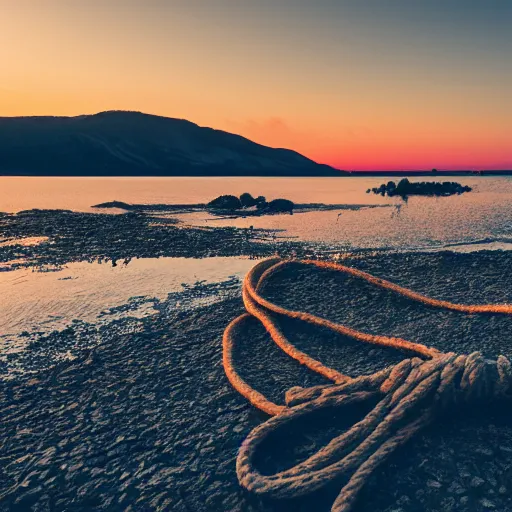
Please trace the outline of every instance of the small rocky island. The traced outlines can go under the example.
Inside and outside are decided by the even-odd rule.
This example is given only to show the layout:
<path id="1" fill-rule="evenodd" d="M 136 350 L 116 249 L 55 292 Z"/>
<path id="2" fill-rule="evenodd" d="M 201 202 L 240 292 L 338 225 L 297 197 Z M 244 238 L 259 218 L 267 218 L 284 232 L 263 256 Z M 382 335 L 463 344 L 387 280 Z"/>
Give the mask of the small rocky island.
<path id="1" fill-rule="evenodd" d="M 206 212 L 214 216 L 231 218 L 283 214 L 305 213 L 315 211 L 354 210 L 359 210 L 365 208 L 388 207 L 390 205 L 360 204 L 334 204 L 312 203 L 295 203 L 288 199 L 279 198 L 268 200 L 263 196 L 254 196 L 246 192 L 239 196 L 224 194 L 217 197 L 207 203 L 187 204 L 132 204 L 117 200 L 96 204 L 91 207 L 104 210 L 111 209 L 123 210 L 128 212 L 151 215 L 157 213 L 163 213 L 175 215 L 198 212 Z"/>
<path id="2" fill-rule="evenodd" d="M 456 182 L 411 182 L 405 178 L 396 183 L 390 180 L 387 184 L 383 184 L 379 187 L 375 187 L 367 190 L 367 193 L 373 193 L 391 197 L 396 196 L 407 197 L 412 195 L 433 196 L 444 196 L 459 195 L 463 193 L 472 191 L 472 187 L 464 186 Z"/>
<path id="3" fill-rule="evenodd" d="M 268 202 L 264 196 L 259 196 L 255 198 L 249 193 L 243 193 L 239 197 L 232 195 L 222 195 L 207 203 L 207 209 L 222 210 L 233 212 L 244 210 L 245 216 L 249 213 L 256 215 L 280 213 L 288 213 L 293 214 L 293 210 L 295 205 L 292 201 L 285 199 L 275 199 Z"/>
<path id="4" fill-rule="evenodd" d="M 250 193 L 243 193 L 239 197 L 234 195 L 221 195 L 206 204 L 192 204 L 170 205 L 161 204 L 147 205 L 141 205 L 131 204 L 116 200 L 95 205 L 92 207 L 105 209 L 110 208 L 122 209 L 128 211 L 171 211 L 175 213 L 187 213 L 195 211 L 207 211 L 216 215 L 258 216 L 285 213 L 293 214 L 295 207 L 301 210 L 330 209 L 334 209 L 343 208 L 347 205 L 323 205 L 319 204 L 297 205 L 290 200 L 281 198 L 268 201 L 264 196 L 253 197 Z"/>

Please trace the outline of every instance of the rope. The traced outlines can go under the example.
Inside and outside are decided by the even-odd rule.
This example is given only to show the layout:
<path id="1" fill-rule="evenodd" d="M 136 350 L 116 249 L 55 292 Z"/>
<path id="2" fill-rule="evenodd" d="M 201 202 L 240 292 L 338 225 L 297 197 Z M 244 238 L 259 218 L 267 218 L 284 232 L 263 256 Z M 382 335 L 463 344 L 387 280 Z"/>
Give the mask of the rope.
<path id="1" fill-rule="evenodd" d="M 512 365 L 506 357 L 500 355 L 496 361 L 486 360 L 478 351 L 466 356 L 441 352 L 434 348 L 400 338 L 367 334 L 307 313 L 288 310 L 265 299 L 259 292 L 265 282 L 278 272 L 296 262 L 271 259 L 258 263 L 247 275 L 243 284 L 243 299 L 247 312 L 234 320 L 226 328 L 223 339 L 223 362 L 226 374 L 233 387 L 253 405 L 272 417 L 251 432 L 241 446 L 236 465 L 239 482 L 244 488 L 261 496 L 286 499 L 303 496 L 322 488 L 332 482 L 348 478 L 332 507 L 332 512 L 347 512 L 351 510 L 359 492 L 375 469 L 387 459 L 391 453 L 432 421 L 441 410 L 455 404 L 509 397 L 512 391 Z M 234 341 L 243 330 L 244 323 L 252 316 L 259 320 L 277 345 L 288 355 L 315 372 L 335 383 L 307 388 L 293 387 L 285 395 L 286 406 L 275 404 L 245 382 L 236 371 L 233 361 Z M 287 470 L 271 475 L 263 475 L 254 466 L 255 455 L 262 443 L 274 432 L 283 426 L 328 407 L 341 408 L 355 403 L 379 399 L 376 406 L 361 420 L 306 460 Z M 298 349 L 284 336 L 277 319 L 279 315 L 329 329 L 362 342 L 403 350 L 414 356 L 374 374 L 352 378 L 326 366 Z M 512 305 L 464 305 L 433 299 L 356 269 L 329 262 L 306 260 L 300 264 L 342 272 L 432 307 L 473 314 L 477 313 L 512 314 Z"/>

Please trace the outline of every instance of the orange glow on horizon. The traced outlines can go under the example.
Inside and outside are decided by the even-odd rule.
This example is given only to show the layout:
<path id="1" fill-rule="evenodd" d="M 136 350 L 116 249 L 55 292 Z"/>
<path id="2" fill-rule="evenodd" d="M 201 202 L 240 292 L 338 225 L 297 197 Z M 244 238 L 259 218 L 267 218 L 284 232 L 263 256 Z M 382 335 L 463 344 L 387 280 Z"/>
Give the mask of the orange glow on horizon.
<path id="1" fill-rule="evenodd" d="M 199 124 L 239 134 L 264 145 L 293 149 L 316 161 L 347 170 L 396 169 L 512 169 L 511 133 L 512 99 L 508 88 L 512 75 L 507 49 L 511 36 L 507 26 L 489 25 L 489 31 L 477 36 L 481 23 L 461 32 L 432 34 L 432 27 L 418 25 L 417 31 L 409 31 L 409 26 L 353 12 L 355 3 L 341 1 L 336 9 L 331 2 L 320 2 L 322 9 L 276 9 L 287 0 L 253 2 L 220 0 L 215 10 L 198 1 L 154 2 L 159 8 L 149 9 L 143 0 L 126 0 L 123 10 L 107 2 L 78 0 L 73 3 L 51 0 L 44 4 L 33 0 L 0 0 L 3 10 L 0 25 L 0 116 L 90 114 L 106 110 L 133 110 L 189 120 Z"/>

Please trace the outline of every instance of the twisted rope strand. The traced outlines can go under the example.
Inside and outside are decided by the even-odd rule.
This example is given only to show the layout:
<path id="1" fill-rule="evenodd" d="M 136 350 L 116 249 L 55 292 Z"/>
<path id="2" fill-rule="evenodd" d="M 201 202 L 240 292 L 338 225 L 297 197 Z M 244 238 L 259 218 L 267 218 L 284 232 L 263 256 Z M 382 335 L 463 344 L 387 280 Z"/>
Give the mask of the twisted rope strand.
<path id="1" fill-rule="evenodd" d="M 241 446 L 237 460 L 237 475 L 242 486 L 257 494 L 279 498 L 290 498 L 306 495 L 344 477 L 348 480 L 331 508 L 332 512 L 350 512 L 359 492 L 375 469 L 386 460 L 395 449 L 408 441 L 413 435 L 432 421 L 439 410 L 458 402 L 508 397 L 512 386 L 512 364 L 502 355 L 494 362 L 488 361 L 478 352 L 468 355 L 441 352 L 434 348 L 400 338 L 368 334 L 308 313 L 288 310 L 269 301 L 260 295 L 261 287 L 275 274 L 293 263 L 275 258 L 261 262 L 248 273 L 243 284 L 243 299 L 247 312 L 231 322 L 225 330 L 223 340 L 223 363 L 226 374 L 233 387 L 256 407 L 272 417 L 252 431 Z M 366 416 L 307 459 L 284 471 L 271 475 L 263 475 L 254 467 L 253 460 L 258 449 L 268 436 L 285 425 L 327 407 L 342 407 L 377 398 L 381 399 Z M 236 338 L 251 315 L 260 321 L 278 347 L 295 360 L 334 383 L 304 389 L 297 386 L 286 392 L 286 405 L 275 404 L 244 381 L 235 369 L 233 358 Z M 417 356 L 370 375 L 352 378 L 329 367 L 296 348 L 284 335 L 279 325 L 278 316 L 299 320 L 334 331 L 362 342 L 399 349 Z M 342 272 L 426 305 L 469 314 L 481 313 L 512 314 L 512 304 L 461 305 L 430 298 L 357 269 L 329 262 L 305 260 L 301 264 Z"/>

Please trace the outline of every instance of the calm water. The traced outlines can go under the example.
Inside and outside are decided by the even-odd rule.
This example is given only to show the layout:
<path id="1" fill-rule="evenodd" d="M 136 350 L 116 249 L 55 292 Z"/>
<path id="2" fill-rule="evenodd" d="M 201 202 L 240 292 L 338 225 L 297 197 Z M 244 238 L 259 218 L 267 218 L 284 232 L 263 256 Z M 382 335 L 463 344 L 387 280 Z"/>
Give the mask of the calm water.
<path id="1" fill-rule="evenodd" d="M 133 259 L 128 266 L 120 265 L 113 267 L 109 264 L 78 262 L 70 263 L 58 271 L 39 272 L 28 269 L 21 269 L 9 272 L 0 272 L 0 295 L 3 301 L 1 314 L 6 320 L 3 326 L 6 331 L 19 330 L 35 330 L 42 325 L 52 329 L 62 327 L 61 320 L 73 318 L 92 323 L 107 310 L 127 303 L 131 298 L 145 296 L 158 299 L 166 299 L 169 293 L 180 291 L 198 284 L 207 277 L 209 281 L 219 282 L 234 277 L 241 279 L 255 263 L 247 258 L 214 257 L 206 259 L 166 258 Z M 147 307 L 140 303 L 140 307 L 131 308 L 139 314 L 147 313 Z"/>
<path id="2" fill-rule="evenodd" d="M 222 194 L 238 194 L 246 192 L 271 198 L 284 197 L 299 203 L 347 204 L 379 206 L 355 211 L 328 211 L 239 219 L 217 219 L 203 212 L 179 216 L 182 222 L 195 225 L 227 225 L 264 227 L 285 230 L 276 234 L 316 242 L 333 251 L 366 248 L 410 250 L 437 250 L 445 248 L 464 252 L 484 248 L 499 250 L 512 248 L 512 178 L 481 177 L 457 178 L 459 182 L 473 187 L 473 193 L 445 198 L 412 198 L 406 203 L 399 199 L 366 194 L 366 190 L 388 180 L 384 178 L 189 178 L 0 178 L 0 211 L 14 212 L 34 208 L 60 208 L 92 212 L 91 205 L 116 199 L 130 203 L 202 203 Z M 251 260 L 236 258 L 214 258 L 206 260 L 164 259 L 133 260 L 127 268 L 87 263 L 73 263 L 55 272 L 42 273 L 25 270 L 0 273 L 0 293 L 8 307 L 0 308 L 0 360 L 23 348 L 26 339 L 20 336 L 23 330 L 33 333 L 61 329 L 77 320 L 93 323 L 127 316 L 135 318 L 155 313 L 154 304 L 141 298 L 163 298 L 199 281 L 220 282 L 232 276 L 241 277 L 253 264 Z M 105 310 L 122 306 L 117 315 L 104 315 Z M 42 240 L 30 239 L 25 243 L 36 244 Z M 215 292 L 204 296 L 213 301 Z M 174 307 L 184 306 L 177 301 Z M 0 239 L 0 244 L 11 243 Z"/>
<path id="3" fill-rule="evenodd" d="M 183 222 L 198 225 L 233 225 L 285 229 L 287 235 L 345 248 L 388 248 L 411 249 L 439 247 L 456 244 L 471 244 L 484 241 L 506 244 L 512 240 L 512 177 L 481 177 L 455 178 L 460 182 L 474 188 L 472 193 L 445 198 L 431 198 L 413 197 L 405 204 L 400 198 L 387 198 L 365 193 L 368 188 L 380 185 L 387 178 L 112 178 L 20 178 L 0 177 L 0 211 L 13 212 L 33 208 L 62 208 L 93 212 L 92 205 L 116 199 L 130 203 L 171 203 L 189 204 L 206 202 L 221 194 L 239 194 L 246 192 L 271 198 L 284 197 L 299 203 L 354 204 L 388 206 L 354 211 L 334 211 L 240 219 L 218 220 L 205 213 L 188 214 L 180 217 Z"/>
<path id="4" fill-rule="evenodd" d="M 284 197 L 299 203 L 347 203 L 382 204 L 388 202 L 376 196 L 371 197 L 363 193 L 370 186 L 374 186 L 380 180 L 359 178 L 226 178 L 222 177 L 204 178 L 48 178 L 14 177 L 0 177 L 0 211 L 13 212 L 34 208 L 61 208 L 82 211 L 94 211 L 90 206 L 116 199 L 127 203 L 168 204 L 190 204 L 207 202 L 221 194 L 230 194 L 239 195 L 244 192 L 249 192 L 255 195 L 265 195 L 268 199 Z"/>

